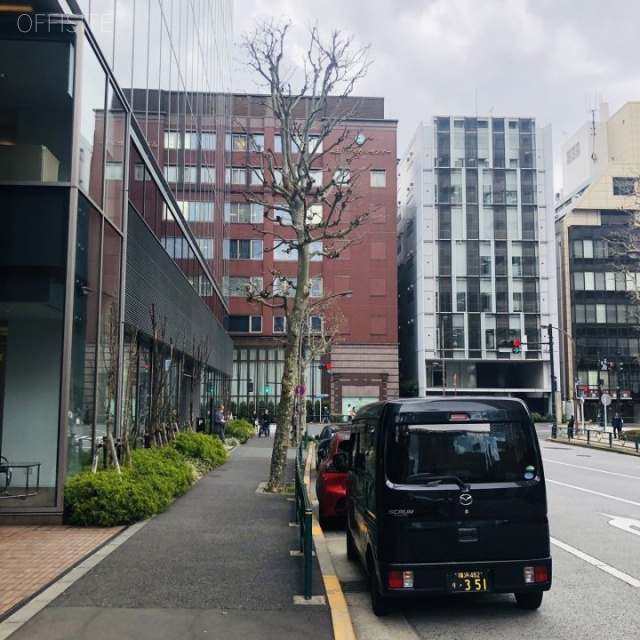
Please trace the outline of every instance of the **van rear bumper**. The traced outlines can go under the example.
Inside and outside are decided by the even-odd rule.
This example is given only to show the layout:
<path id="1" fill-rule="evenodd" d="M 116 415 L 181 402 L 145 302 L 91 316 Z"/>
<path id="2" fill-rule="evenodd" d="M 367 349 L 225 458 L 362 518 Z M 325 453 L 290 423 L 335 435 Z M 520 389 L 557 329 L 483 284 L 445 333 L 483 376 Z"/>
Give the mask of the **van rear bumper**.
<path id="1" fill-rule="evenodd" d="M 550 590 L 552 581 L 552 562 L 551 557 L 524 560 L 427 564 L 378 564 L 379 580 L 381 593 L 386 596 L 397 597 L 434 594 L 479 593 L 496 593 L 537 592 Z M 465 572 L 472 575 L 481 575 L 489 580 L 486 589 L 476 590 L 472 580 L 468 591 L 463 588 L 453 589 L 451 577 L 457 572 Z M 402 572 L 413 571 L 413 587 L 395 588 L 389 587 L 389 572 Z M 539 582 L 525 582 L 525 569 L 529 567 L 545 567 L 549 579 Z"/>

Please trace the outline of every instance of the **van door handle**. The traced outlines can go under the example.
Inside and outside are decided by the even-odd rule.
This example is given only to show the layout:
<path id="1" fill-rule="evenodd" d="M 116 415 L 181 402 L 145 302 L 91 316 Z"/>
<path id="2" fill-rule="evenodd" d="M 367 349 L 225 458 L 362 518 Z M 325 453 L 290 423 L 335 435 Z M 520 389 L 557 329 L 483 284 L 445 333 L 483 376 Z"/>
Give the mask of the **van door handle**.
<path id="1" fill-rule="evenodd" d="M 460 542 L 477 542 L 478 539 L 477 534 L 477 528 L 467 527 L 465 528 L 458 528 L 458 538 Z"/>

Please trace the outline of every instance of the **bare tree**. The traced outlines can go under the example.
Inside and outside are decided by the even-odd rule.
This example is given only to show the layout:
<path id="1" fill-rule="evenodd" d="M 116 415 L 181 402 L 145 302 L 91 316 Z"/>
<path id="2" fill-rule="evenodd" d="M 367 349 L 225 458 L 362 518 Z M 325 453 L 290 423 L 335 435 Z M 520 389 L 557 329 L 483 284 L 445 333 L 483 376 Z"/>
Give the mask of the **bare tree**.
<path id="1" fill-rule="evenodd" d="M 194 430 L 194 418 L 193 413 L 196 390 L 199 393 L 200 384 L 211 353 L 212 348 L 209 342 L 208 336 L 200 338 L 198 342 L 193 338 L 193 361 L 191 385 L 189 392 L 189 416 L 191 427 Z"/>
<path id="2" fill-rule="evenodd" d="M 358 101 L 350 97 L 356 82 L 365 76 L 369 65 L 369 47 L 358 48 L 352 39 L 335 30 L 324 40 L 316 25 L 309 28 L 309 43 L 299 72 L 300 84 L 296 91 L 292 86 L 296 73 L 285 58 L 285 44 L 290 25 L 263 21 L 241 43 L 248 56 L 248 66 L 269 90 L 265 101 L 278 125 L 283 151 L 277 158 L 272 150 L 259 150 L 263 164 L 257 173 L 263 182 L 263 192 L 247 194 L 247 200 L 263 205 L 266 219 L 275 223 L 267 229 L 256 227 L 256 231 L 273 238 L 273 248 L 297 254 L 297 269 L 295 278 L 273 270 L 272 282 L 260 289 L 249 283 L 247 287 L 248 300 L 283 311 L 287 325 L 283 372 L 276 430 L 267 491 L 280 492 L 284 487 L 286 458 L 290 437 L 289 420 L 293 410 L 297 365 L 304 322 L 307 316 L 311 289 L 310 260 L 318 254 L 327 259 L 337 258 L 349 246 L 358 240 L 356 230 L 370 219 L 372 212 L 362 207 L 355 207 L 358 172 L 350 163 L 357 156 L 354 137 L 348 128 L 348 122 L 358 114 Z M 318 169 L 330 170 L 332 177 L 319 183 L 314 177 Z"/>

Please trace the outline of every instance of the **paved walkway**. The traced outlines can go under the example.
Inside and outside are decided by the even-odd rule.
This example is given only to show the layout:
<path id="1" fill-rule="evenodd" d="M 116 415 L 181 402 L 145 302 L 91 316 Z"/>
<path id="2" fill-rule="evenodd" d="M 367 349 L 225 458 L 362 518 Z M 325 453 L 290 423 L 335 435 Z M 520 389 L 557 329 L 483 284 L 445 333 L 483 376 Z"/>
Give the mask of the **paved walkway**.
<path id="1" fill-rule="evenodd" d="M 572 445 L 611 450 L 618 453 L 630 455 L 640 456 L 640 452 L 636 449 L 635 443 L 615 438 L 609 432 L 602 430 L 589 430 L 581 431 L 570 440 L 567 437 L 566 425 L 561 425 L 558 429 L 557 438 L 548 438 L 556 443 L 561 441 Z"/>
<path id="2" fill-rule="evenodd" d="M 268 476 L 273 439 L 254 439 L 232 451 L 226 464 L 209 473 L 173 503 L 167 511 L 146 522 L 130 527 L 99 548 L 116 530 L 98 530 L 104 537 L 92 539 L 98 551 L 0 623 L 0 640 L 11 636 L 11 640 L 111 640 L 115 637 L 149 640 L 205 638 L 290 639 L 328 640 L 334 638 L 332 616 L 317 557 L 313 560 L 312 595 L 322 604 L 298 604 L 303 593 L 303 558 L 294 554 L 299 548 L 298 527 L 290 525 L 295 519 L 295 502 L 285 496 L 264 494 L 257 488 Z M 12 558 L 21 566 L 40 546 L 42 575 L 37 591 L 50 579 L 47 555 L 62 556 L 75 545 L 75 533 L 93 535 L 93 531 L 62 527 L 1 527 L 3 558 Z M 10 575 L 0 574 L 3 584 L 12 584 L 39 569 L 17 569 Z M 65 561 L 68 569 L 90 550 L 91 542 Z M 286 479 L 293 481 L 295 453 L 291 448 Z M 41 542 L 20 539 L 32 529 L 44 537 Z"/>

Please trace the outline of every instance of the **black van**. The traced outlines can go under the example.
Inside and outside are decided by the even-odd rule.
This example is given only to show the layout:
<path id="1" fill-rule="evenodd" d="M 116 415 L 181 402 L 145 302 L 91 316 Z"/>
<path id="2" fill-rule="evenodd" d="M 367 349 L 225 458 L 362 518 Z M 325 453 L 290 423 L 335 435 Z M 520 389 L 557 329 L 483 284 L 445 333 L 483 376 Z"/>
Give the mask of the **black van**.
<path id="1" fill-rule="evenodd" d="M 347 554 L 350 561 L 359 558 L 369 575 L 373 611 L 377 615 L 388 615 L 393 597 L 464 593 L 513 593 L 520 608 L 532 610 L 540 607 L 543 592 L 551 588 L 552 568 L 544 472 L 535 428 L 525 404 L 515 398 L 439 396 L 380 402 L 362 407 L 353 419 L 347 483 Z M 341 462 L 347 466 L 347 453 Z"/>

